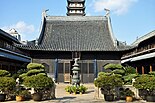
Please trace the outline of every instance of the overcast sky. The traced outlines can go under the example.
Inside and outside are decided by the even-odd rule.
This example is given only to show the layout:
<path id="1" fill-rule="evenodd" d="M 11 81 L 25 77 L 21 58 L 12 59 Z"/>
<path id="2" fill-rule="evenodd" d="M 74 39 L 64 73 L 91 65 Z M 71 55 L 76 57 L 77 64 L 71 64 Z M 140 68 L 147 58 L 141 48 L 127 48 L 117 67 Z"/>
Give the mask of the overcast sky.
<path id="1" fill-rule="evenodd" d="M 117 39 L 124 42 L 125 41 L 129 44 L 130 44 L 136 40 L 136 38 L 140 37 L 154 30 L 155 30 L 155 0 L 86 0 L 86 15 L 89 16 L 104 16 L 105 14 L 104 8 L 110 9 L 110 14 L 114 35 Z M 50 10 L 47 13 L 48 15 L 53 16 L 66 16 L 66 10 L 67 0 L 1 0 L 0 13 L 1 11 L 0 18 L 0 28 L 3 30 L 7 31 L 11 29 L 11 28 L 15 28 L 19 33 L 22 37 L 22 40 L 33 40 L 39 37 L 39 31 L 41 23 L 41 14 L 43 10 L 48 9 Z"/>

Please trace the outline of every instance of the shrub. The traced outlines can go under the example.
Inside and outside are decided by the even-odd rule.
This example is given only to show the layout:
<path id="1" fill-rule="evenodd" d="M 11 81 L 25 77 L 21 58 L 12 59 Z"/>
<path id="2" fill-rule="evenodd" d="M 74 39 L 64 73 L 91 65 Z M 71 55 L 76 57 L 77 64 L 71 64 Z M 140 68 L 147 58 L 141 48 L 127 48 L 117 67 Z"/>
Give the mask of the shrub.
<path id="1" fill-rule="evenodd" d="M 24 74 L 19 75 L 19 80 L 21 84 L 26 77 L 27 77 L 27 73 L 22 73 Z"/>
<path id="2" fill-rule="evenodd" d="M 111 73 L 101 72 L 99 72 L 98 74 L 98 78 L 100 76 L 106 76 L 111 75 Z"/>
<path id="3" fill-rule="evenodd" d="M 16 90 L 16 95 L 19 96 L 25 97 L 23 98 L 25 99 L 29 99 L 31 97 L 31 93 L 27 90 L 18 90 L 17 92 Z"/>
<path id="4" fill-rule="evenodd" d="M 0 77 L 10 77 L 12 75 L 6 70 L 0 70 Z"/>
<path id="5" fill-rule="evenodd" d="M 155 76 L 153 75 L 148 75 L 144 74 L 139 77 L 137 77 L 134 83 L 134 87 L 140 90 L 146 91 L 141 93 L 142 95 L 141 96 L 145 94 L 146 96 L 146 94 L 149 95 L 153 95 L 154 97 L 155 93 L 154 90 L 155 92 Z"/>
<path id="6" fill-rule="evenodd" d="M 136 69 L 135 68 L 130 66 L 126 66 L 125 69 L 125 75 L 131 74 L 135 74 L 136 73 Z"/>
<path id="7" fill-rule="evenodd" d="M 117 75 L 113 74 L 114 75 L 106 76 L 99 76 L 94 82 L 95 86 L 101 88 L 103 88 L 110 93 L 113 88 L 114 90 L 114 87 L 118 86 L 122 86 L 123 82 L 121 77 Z"/>
<path id="8" fill-rule="evenodd" d="M 86 92 L 88 88 L 82 85 L 81 84 L 78 88 L 80 89 L 78 89 L 80 93 L 85 93 Z"/>
<path id="9" fill-rule="evenodd" d="M 16 85 L 16 81 L 11 77 L 0 77 L 0 90 L 1 92 L 5 92 L 9 90 L 13 90 L 11 89 L 15 88 Z"/>
<path id="10" fill-rule="evenodd" d="M 123 82 L 121 77 L 117 75 L 113 74 L 109 76 L 101 76 L 97 78 L 94 82 L 95 86 L 101 88 L 102 89 L 104 94 L 109 94 L 107 95 L 111 94 L 114 94 L 114 88 L 118 86 L 122 86 Z"/>
<path id="11" fill-rule="evenodd" d="M 76 86 L 71 86 L 71 89 L 73 93 L 77 93 L 78 89 Z"/>
<path id="12" fill-rule="evenodd" d="M 67 86 L 66 88 L 65 86 L 65 91 L 67 92 L 72 93 L 72 91 L 71 86 Z"/>
<path id="13" fill-rule="evenodd" d="M 103 67 L 106 69 L 112 69 L 110 70 L 119 69 L 124 69 L 124 67 L 120 64 L 110 64 L 112 63 L 108 64 L 105 66 Z"/>
<path id="14" fill-rule="evenodd" d="M 13 74 L 12 77 L 13 78 L 16 80 L 19 76 L 18 74 Z"/>
<path id="15" fill-rule="evenodd" d="M 30 76 L 25 78 L 23 83 L 26 87 L 33 88 L 37 91 L 38 90 L 46 88 L 49 88 L 53 86 L 53 82 L 52 79 L 46 76 L 40 75 L 32 75 L 34 76 Z"/>
<path id="16" fill-rule="evenodd" d="M 135 95 L 133 91 L 128 88 L 125 89 L 125 94 L 126 96 L 130 96 L 133 97 Z"/>
<path id="17" fill-rule="evenodd" d="M 82 85 L 78 86 L 77 87 L 75 86 L 67 86 L 65 89 L 66 92 L 73 93 L 85 93 L 86 92 L 88 88 Z"/>
<path id="18" fill-rule="evenodd" d="M 36 69 L 32 69 L 34 70 L 30 70 L 27 72 L 27 76 L 37 75 L 39 73 L 45 73 L 44 69 L 38 69 L 40 70 Z"/>
<path id="19" fill-rule="evenodd" d="M 47 74 L 45 73 L 39 73 L 36 75 L 40 76 L 38 75 L 47 76 Z"/>
<path id="20" fill-rule="evenodd" d="M 125 76 L 123 76 L 124 82 L 126 84 L 132 84 L 132 79 L 138 77 L 138 74 L 129 74 Z"/>
<path id="21" fill-rule="evenodd" d="M 34 69 L 44 69 L 45 68 L 42 64 L 34 63 L 29 63 L 27 66 L 28 71 L 29 70 Z"/>
<path id="22" fill-rule="evenodd" d="M 149 74 L 155 76 L 155 71 L 151 71 L 150 73 L 149 71 Z"/>
<path id="23" fill-rule="evenodd" d="M 112 71 L 112 73 L 117 74 L 124 75 L 125 74 L 125 70 L 120 69 L 116 69 Z"/>
<path id="24" fill-rule="evenodd" d="M 144 74 L 142 75 L 141 76 L 136 78 L 134 85 L 135 88 L 140 89 L 144 89 L 151 90 L 149 91 L 155 90 L 155 76 Z"/>

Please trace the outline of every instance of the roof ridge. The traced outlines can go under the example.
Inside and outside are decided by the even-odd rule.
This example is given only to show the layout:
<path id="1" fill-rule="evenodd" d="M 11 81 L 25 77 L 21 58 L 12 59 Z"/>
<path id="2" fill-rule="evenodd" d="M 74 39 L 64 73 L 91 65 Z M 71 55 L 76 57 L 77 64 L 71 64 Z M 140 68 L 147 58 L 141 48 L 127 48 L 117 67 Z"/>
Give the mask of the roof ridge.
<path id="1" fill-rule="evenodd" d="M 96 21 L 103 20 L 107 20 L 107 17 L 103 16 L 50 16 L 46 17 L 47 22 L 48 20 L 53 21 L 59 20 L 60 21 L 93 21 L 98 20 Z"/>
<path id="2" fill-rule="evenodd" d="M 155 30 L 152 31 L 147 33 L 139 38 L 130 45 L 137 45 L 141 42 L 145 40 L 151 38 L 149 37 L 155 36 L 155 31 Z M 154 34 L 152 34 L 153 32 Z"/>

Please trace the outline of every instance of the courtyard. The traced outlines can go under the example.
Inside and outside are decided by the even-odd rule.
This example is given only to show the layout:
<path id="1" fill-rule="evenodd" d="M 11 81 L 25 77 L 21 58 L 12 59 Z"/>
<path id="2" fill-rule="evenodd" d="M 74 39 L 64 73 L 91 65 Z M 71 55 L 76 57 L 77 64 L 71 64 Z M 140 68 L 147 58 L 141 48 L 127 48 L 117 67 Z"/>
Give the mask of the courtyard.
<path id="1" fill-rule="evenodd" d="M 122 100 L 110 102 L 105 101 L 102 99 L 94 99 L 96 98 L 95 95 L 95 87 L 93 83 L 83 84 L 84 86 L 88 87 L 88 89 L 86 93 L 81 95 L 82 94 L 75 94 L 77 95 L 71 94 L 69 94 L 65 92 L 65 88 L 67 85 L 71 85 L 67 83 L 58 83 L 60 84 L 56 84 L 56 92 L 55 90 L 56 99 L 51 100 L 47 100 L 38 102 L 39 103 L 125 103 L 125 100 Z M 146 103 L 146 102 L 147 101 L 140 100 L 138 101 L 133 101 L 133 103 Z M 38 103 L 35 101 L 31 100 L 29 101 L 21 101 L 24 103 L 36 103 L 34 102 Z M 17 101 L 4 101 L 6 102 L 1 102 L 4 103 L 17 103 Z M 147 102 L 147 103 L 151 103 L 152 102 Z"/>

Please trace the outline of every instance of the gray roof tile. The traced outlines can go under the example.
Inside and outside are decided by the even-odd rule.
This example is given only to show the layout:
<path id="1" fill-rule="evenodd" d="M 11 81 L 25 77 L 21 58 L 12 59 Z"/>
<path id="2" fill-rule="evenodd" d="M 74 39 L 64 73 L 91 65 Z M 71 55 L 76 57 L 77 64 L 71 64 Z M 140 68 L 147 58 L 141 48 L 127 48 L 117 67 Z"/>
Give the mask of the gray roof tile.
<path id="1" fill-rule="evenodd" d="M 138 46 L 139 44 L 140 43 L 150 38 L 155 36 L 155 30 L 152 31 L 139 38 L 134 42 L 130 45 L 134 46 Z"/>
<path id="2" fill-rule="evenodd" d="M 115 51 L 119 50 L 114 46 L 113 38 L 111 37 L 108 25 L 108 21 L 106 17 L 102 16 L 94 16 L 96 17 L 90 16 L 92 17 L 86 16 L 82 16 L 84 17 L 78 16 L 59 16 L 55 17 L 53 16 L 49 16 L 51 17 L 47 17 L 44 23 L 46 24 L 43 26 L 44 30 L 45 31 L 41 33 L 39 40 L 39 44 L 36 46 L 32 45 L 34 46 L 28 45 L 30 46 L 19 46 L 19 47 L 32 50 L 39 50 L 58 51 Z"/>

